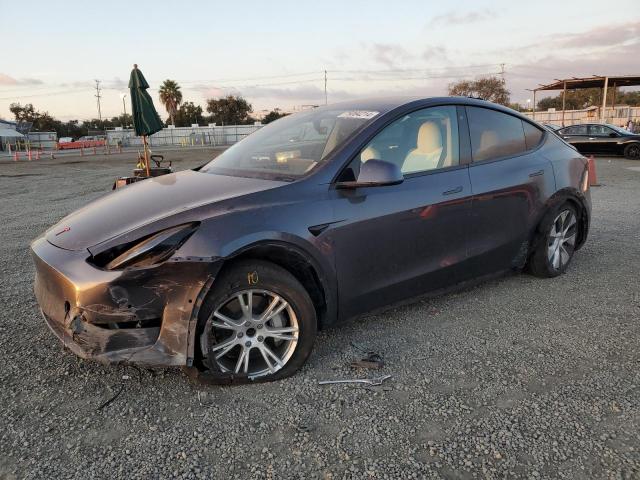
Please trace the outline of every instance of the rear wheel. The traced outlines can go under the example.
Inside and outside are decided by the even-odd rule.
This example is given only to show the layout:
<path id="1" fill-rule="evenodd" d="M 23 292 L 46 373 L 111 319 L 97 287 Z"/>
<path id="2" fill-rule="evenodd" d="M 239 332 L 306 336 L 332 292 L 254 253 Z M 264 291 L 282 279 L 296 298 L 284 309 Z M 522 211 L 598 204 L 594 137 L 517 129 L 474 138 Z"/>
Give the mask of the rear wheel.
<path id="1" fill-rule="evenodd" d="M 640 159 L 640 143 L 633 143 L 626 146 L 624 152 L 625 157 L 630 159 L 634 159 L 635 160 Z"/>
<path id="2" fill-rule="evenodd" d="M 213 290 L 203 304 L 196 336 L 198 355 L 199 378 L 210 383 L 246 383 L 252 381 L 272 381 L 292 375 L 303 365 L 311 352 L 317 329 L 315 310 L 309 295 L 297 279 L 287 271 L 271 263 L 256 260 L 239 262 L 216 279 Z"/>
<path id="3" fill-rule="evenodd" d="M 533 253 L 529 261 L 529 269 L 532 274 L 541 277 L 554 277 L 565 272 L 573 257 L 577 238 L 579 222 L 575 208 L 570 203 L 566 203 L 549 212 L 541 223 Z"/>

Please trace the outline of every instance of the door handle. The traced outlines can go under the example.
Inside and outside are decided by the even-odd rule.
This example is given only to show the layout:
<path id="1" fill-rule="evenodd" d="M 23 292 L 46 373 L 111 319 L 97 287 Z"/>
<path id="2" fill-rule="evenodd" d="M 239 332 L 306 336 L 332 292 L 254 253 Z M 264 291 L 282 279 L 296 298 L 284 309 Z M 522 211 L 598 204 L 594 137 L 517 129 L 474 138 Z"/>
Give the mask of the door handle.
<path id="1" fill-rule="evenodd" d="M 538 171 L 530 173 L 529 176 L 530 177 L 542 176 L 545 173 L 543 169 Z"/>
<path id="2" fill-rule="evenodd" d="M 595 137 L 589 137 L 589 140 L 595 140 Z"/>
<path id="3" fill-rule="evenodd" d="M 463 191 L 463 186 L 459 186 L 455 188 L 450 190 L 448 190 L 443 192 L 443 195 L 449 195 L 459 193 Z"/>

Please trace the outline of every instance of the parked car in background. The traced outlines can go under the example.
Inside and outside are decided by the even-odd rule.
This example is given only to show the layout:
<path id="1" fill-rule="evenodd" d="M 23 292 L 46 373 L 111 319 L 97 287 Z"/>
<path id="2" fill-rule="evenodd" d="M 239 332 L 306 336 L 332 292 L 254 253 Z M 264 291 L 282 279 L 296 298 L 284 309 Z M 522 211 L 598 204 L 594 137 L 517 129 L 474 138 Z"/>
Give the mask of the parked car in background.
<path id="1" fill-rule="evenodd" d="M 73 138 L 71 137 L 61 137 L 60 139 L 59 137 L 58 143 L 68 143 L 73 142 Z"/>
<path id="2" fill-rule="evenodd" d="M 561 129 L 562 127 L 562 126 L 554 124 L 546 123 L 544 123 L 543 126 L 553 132 L 555 132 Z"/>
<path id="3" fill-rule="evenodd" d="M 579 152 L 587 154 L 622 155 L 631 159 L 640 159 L 640 135 L 634 134 L 623 128 L 608 124 L 580 124 L 566 127 L 555 132 L 559 135 L 567 142 L 573 145 Z"/>
<path id="4" fill-rule="evenodd" d="M 79 356 L 109 363 L 127 362 L 151 366 L 183 366 L 215 383 L 273 380 L 289 376 L 302 366 L 312 350 L 317 330 L 368 311 L 504 271 L 526 268 L 538 277 L 554 277 L 566 271 L 576 251 L 586 242 L 591 209 L 587 159 L 555 135 L 516 111 L 488 102 L 460 96 L 411 100 L 395 98 L 337 103 L 281 118 L 250 135 L 202 167 L 147 179 L 114 191 L 63 219 L 31 244 L 36 269 L 35 292 L 47 324 L 64 345 Z"/>

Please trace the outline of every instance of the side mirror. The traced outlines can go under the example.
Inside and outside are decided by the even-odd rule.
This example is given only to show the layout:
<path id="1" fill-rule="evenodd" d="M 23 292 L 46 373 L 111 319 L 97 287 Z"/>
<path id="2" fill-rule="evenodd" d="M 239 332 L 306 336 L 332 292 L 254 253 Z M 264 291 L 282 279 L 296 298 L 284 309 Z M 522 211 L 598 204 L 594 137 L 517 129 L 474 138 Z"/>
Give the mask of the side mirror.
<path id="1" fill-rule="evenodd" d="M 609 135 L 609 137 L 613 138 L 618 137 L 618 134 L 614 132 L 611 132 Z"/>
<path id="2" fill-rule="evenodd" d="M 362 164 L 360 168 L 360 172 L 356 181 L 340 182 L 336 184 L 336 188 L 349 189 L 364 187 L 383 186 L 394 185 L 402 183 L 404 179 L 402 172 L 398 166 L 390 162 L 374 159 L 370 159 Z"/>

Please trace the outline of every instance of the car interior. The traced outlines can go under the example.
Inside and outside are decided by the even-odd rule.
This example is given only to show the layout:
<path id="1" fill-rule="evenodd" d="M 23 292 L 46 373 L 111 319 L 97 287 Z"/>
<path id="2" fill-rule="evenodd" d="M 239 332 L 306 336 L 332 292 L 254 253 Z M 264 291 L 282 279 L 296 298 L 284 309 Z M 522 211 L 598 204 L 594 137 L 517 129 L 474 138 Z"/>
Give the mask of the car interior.
<path id="1" fill-rule="evenodd" d="M 356 179 L 361 165 L 367 161 L 373 159 L 383 160 L 397 165 L 404 174 L 408 174 L 453 166 L 458 164 L 458 138 L 457 123 L 453 112 L 447 109 L 432 108 L 407 115 L 386 128 L 375 137 L 361 152 L 344 173 L 341 180 L 348 181 Z"/>

